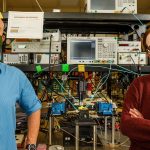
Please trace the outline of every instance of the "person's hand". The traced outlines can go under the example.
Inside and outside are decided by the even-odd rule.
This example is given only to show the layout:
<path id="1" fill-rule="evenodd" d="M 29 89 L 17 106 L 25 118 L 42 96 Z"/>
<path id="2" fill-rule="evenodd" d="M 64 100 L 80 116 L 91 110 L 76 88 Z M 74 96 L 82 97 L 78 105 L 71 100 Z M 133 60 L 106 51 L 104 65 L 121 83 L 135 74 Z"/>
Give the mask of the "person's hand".
<path id="1" fill-rule="evenodd" d="M 133 108 L 134 109 L 130 109 L 129 113 L 131 116 L 131 118 L 139 118 L 143 119 L 144 117 L 143 116 L 137 109 Z"/>
<path id="2" fill-rule="evenodd" d="M 0 36 L 4 35 L 3 34 L 4 28 L 4 24 L 2 20 L 0 18 Z"/>

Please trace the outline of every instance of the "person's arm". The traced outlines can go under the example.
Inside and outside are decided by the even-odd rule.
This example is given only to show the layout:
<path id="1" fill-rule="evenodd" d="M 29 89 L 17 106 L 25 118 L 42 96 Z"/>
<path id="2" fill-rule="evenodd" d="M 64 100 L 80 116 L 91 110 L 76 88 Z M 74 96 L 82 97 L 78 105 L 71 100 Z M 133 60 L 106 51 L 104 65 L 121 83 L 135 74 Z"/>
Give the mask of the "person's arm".
<path id="1" fill-rule="evenodd" d="M 28 127 L 27 138 L 25 142 L 25 146 L 26 148 L 27 146 L 28 150 L 30 145 L 27 144 L 36 144 L 37 139 L 39 130 L 40 122 L 40 115 L 41 103 L 36 95 L 36 94 L 33 87 L 28 79 L 22 71 L 20 71 L 16 72 L 20 75 L 18 75 L 19 79 L 19 96 L 18 103 L 27 115 L 28 117 Z"/>
<path id="2" fill-rule="evenodd" d="M 40 125 L 40 110 L 37 111 L 32 113 L 28 118 L 28 131 L 26 144 L 36 144 L 37 139 Z"/>
<path id="3" fill-rule="evenodd" d="M 127 136 L 131 139 L 136 141 L 145 142 L 150 142 L 150 120 L 145 119 L 141 116 L 142 117 L 136 117 L 135 113 L 136 115 L 135 109 L 139 111 L 140 113 L 140 106 L 141 102 L 140 96 L 141 98 L 140 92 L 140 88 L 139 90 L 140 84 L 138 82 L 137 78 L 131 85 L 128 90 L 125 98 L 123 110 L 121 120 L 121 130 L 123 134 Z"/>

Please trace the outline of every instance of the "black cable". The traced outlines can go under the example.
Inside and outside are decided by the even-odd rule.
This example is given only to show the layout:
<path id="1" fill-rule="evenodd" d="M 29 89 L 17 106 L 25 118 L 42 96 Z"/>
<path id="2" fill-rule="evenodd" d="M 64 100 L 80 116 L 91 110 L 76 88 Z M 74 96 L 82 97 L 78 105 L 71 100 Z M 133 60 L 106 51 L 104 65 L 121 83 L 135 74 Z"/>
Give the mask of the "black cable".
<path id="1" fill-rule="evenodd" d="M 54 36 L 50 35 L 50 39 L 49 48 L 49 72 L 50 74 L 50 69 L 51 67 L 50 68 L 51 60 L 51 54 L 52 42 L 52 37 Z"/>

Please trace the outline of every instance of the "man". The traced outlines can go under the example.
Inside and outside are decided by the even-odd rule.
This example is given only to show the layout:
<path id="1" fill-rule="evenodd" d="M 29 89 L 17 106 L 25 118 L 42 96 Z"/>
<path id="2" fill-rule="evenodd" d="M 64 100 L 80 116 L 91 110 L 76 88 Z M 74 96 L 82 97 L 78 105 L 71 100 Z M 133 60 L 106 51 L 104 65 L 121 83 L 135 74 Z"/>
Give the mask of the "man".
<path id="1" fill-rule="evenodd" d="M 16 101 L 26 113 L 28 116 L 28 130 L 26 143 L 27 147 L 28 150 L 33 150 L 37 148 L 35 146 L 38 134 L 40 122 L 40 112 L 41 104 L 37 97 L 31 84 L 23 72 L 22 72 L 18 69 L 14 67 L 6 65 L 7 64 L 0 63 L 0 150 L 17 150 L 16 145 L 15 136 L 16 120 L 15 109 Z M 3 35 L 4 25 L 1 19 L 0 20 L 0 37 L 3 41 Z"/>
<path id="2" fill-rule="evenodd" d="M 121 121 L 121 129 L 122 133 L 129 137 L 131 142 L 130 150 L 150 150 L 150 75 L 145 75 L 147 76 L 142 76 L 135 79 L 131 84 L 127 92 L 125 99 L 124 104 Z M 147 47 L 150 47 L 150 34 L 148 35 L 146 35 L 146 43 Z"/>

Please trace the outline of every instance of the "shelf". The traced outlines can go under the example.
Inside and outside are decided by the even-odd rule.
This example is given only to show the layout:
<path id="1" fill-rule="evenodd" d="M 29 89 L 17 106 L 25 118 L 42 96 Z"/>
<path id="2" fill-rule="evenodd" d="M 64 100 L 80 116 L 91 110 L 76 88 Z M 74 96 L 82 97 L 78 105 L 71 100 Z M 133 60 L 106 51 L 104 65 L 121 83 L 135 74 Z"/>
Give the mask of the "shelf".
<path id="1" fill-rule="evenodd" d="M 132 31 L 131 26 L 132 25 L 140 25 L 140 23 L 137 19 L 133 14 L 110 14 L 90 13 L 51 13 L 45 12 L 44 15 L 44 28 L 48 29 L 51 28 L 58 28 L 60 29 L 62 33 L 69 32 L 90 32 L 90 31 L 94 33 L 94 32 L 98 33 L 97 32 L 103 33 L 101 32 L 108 33 L 128 32 Z M 148 14 L 136 14 L 136 15 L 143 23 L 144 24 L 148 23 L 150 19 L 150 15 Z M 7 21 L 8 17 L 8 13 L 4 13 L 3 16 L 4 16 L 4 20 Z"/>
<path id="2" fill-rule="evenodd" d="M 112 14 L 106 13 L 66 13 L 58 12 L 60 13 L 54 12 L 52 13 L 46 12 L 45 11 L 44 16 L 45 21 L 73 21 L 77 22 L 81 21 L 94 22 L 100 21 L 105 22 L 110 22 L 115 21 L 123 22 L 138 23 L 139 21 L 135 18 L 133 14 L 120 14 L 110 13 Z M 150 21 L 150 15 L 148 14 L 134 14 L 144 23 L 146 23 Z M 4 19 L 8 19 L 8 13 L 3 13 Z"/>
<path id="3" fill-rule="evenodd" d="M 111 65 L 111 68 L 113 72 L 120 70 L 120 71 L 123 70 L 126 72 L 132 71 L 130 72 L 133 73 L 131 72 L 139 73 L 139 68 L 141 71 L 141 73 L 149 73 L 150 71 L 150 66 L 140 66 L 140 67 L 137 65 L 121 65 L 121 67 L 119 67 L 116 65 Z M 106 72 L 110 70 L 109 69 L 110 65 L 85 65 L 85 70 L 88 71 L 102 72 L 102 71 Z M 22 70 L 22 71 L 29 72 L 36 72 L 36 68 L 35 70 L 36 65 L 32 64 L 28 65 L 23 65 L 23 64 L 21 65 L 12 65 L 14 66 Z M 59 64 L 57 65 L 50 65 L 50 71 L 58 72 L 59 71 L 61 72 L 62 71 L 61 66 L 63 65 Z M 78 71 L 77 67 L 79 66 L 77 65 L 70 65 L 70 70 L 75 69 L 72 71 Z M 44 64 L 40 66 L 47 72 L 48 70 L 49 72 L 49 65 L 44 65 Z M 120 68 L 123 67 L 127 69 L 128 69 L 128 71 L 124 69 Z"/>

